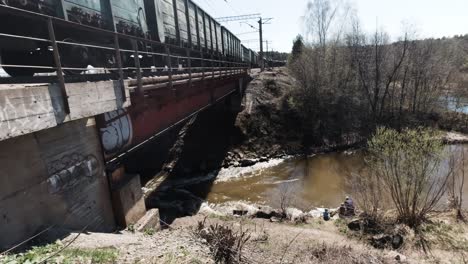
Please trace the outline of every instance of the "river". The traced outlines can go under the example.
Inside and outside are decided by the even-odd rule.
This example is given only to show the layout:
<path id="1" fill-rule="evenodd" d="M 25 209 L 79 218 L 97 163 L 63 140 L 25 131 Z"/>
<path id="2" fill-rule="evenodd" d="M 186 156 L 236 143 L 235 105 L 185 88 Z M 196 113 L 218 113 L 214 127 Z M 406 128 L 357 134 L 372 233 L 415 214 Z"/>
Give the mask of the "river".
<path id="1" fill-rule="evenodd" d="M 257 203 L 264 203 L 275 207 L 279 207 L 280 197 L 287 192 L 292 199 L 291 204 L 301 208 L 320 207 L 337 207 L 350 192 L 346 183 L 350 173 L 358 173 L 365 168 L 364 154 L 358 151 L 315 155 L 307 158 L 289 158 L 281 162 L 277 162 L 272 166 L 259 166 L 259 168 L 245 171 L 233 169 L 220 172 L 221 176 L 214 183 L 208 195 L 207 200 L 212 203 L 217 203 L 242 200 Z M 465 207 L 468 208 L 468 172 L 464 192 Z M 468 152 L 468 145 L 448 146 L 447 151 L 462 148 Z"/>
<path id="2" fill-rule="evenodd" d="M 468 114 L 468 99 L 466 98 L 453 97 L 449 96 L 450 97 L 444 98 L 445 103 L 446 101 L 447 109 L 451 111 L 463 113 Z"/>

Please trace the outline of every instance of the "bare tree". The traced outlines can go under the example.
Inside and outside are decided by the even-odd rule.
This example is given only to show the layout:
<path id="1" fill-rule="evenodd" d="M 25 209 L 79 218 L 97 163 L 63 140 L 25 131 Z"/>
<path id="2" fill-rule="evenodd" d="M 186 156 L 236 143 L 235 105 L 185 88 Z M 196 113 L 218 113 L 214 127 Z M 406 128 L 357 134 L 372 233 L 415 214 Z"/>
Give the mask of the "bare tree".
<path id="1" fill-rule="evenodd" d="M 352 193 L 353 197 L 356 202 L 358 207 L 365 215 L 367 217 L 377 222 L 381 217 L 381 213 L 384 205 L 383 201 L 385 201 L 385 194 L 381 180 L 377 176 L 377 174 L 368 171 L 364 171 L 358 174 L 352 174 L 349 178 L 347 183 Z"/>
<path id="2" fill-rule="evenodd" d="M 343 0 L 313 0 L 308 3 L 305 19 L 306 17 L 307 31 L 308 35 L 312 38 L 312 42 L 318 44 L 318 46 L 324 48 L 328 43 L 328 41 L 333 33 L 336 42 L 340 37 L 351 9 L 349 4 Z"/>
<path id="3" fill-rule="evenodd" d="M 462 212 L 463 200 L 463 196 L 465 181 L 465 170 L 467 165 L 465 157 L 465 151 L 462 149 L 458 154 L 451 157 L 449 166 L 455 168 L 455 172 L 449 180 L 448 187 L 448 192 L 447 192 L 451 208 L 453 208 L 456 212 L 457 220 L 464 221 L 466 220 Z"/>

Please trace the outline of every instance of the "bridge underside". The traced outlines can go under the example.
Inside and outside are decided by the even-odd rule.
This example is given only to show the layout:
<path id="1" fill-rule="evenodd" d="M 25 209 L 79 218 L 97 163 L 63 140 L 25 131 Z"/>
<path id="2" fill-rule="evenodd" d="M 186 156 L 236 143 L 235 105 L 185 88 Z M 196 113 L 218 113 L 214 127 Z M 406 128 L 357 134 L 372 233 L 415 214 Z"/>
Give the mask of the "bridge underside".
<path id="1" fill-rule="evenodd" d="M 234 92 L 241 90 L 248 77 L 245 70 L 221 73 L 211 72 L 187 79 L 183 76 L 171 76 L 172 82 L 167 81 L 168 76 L 144 78 L 139 84 L 128 79 L 123 90 L 120 81 L 107 81 L 66 84 L 67 99 L 54 84 L 18 85 L 0 85 L 0 174 L 0 234 L 0 248 L 6 248 L 52 226 L 79 229 L 89 224 L 89 230 L 106 231 L 115 228 L 116 224 L 124 225 L 137 220 L 145 210 L 138 178 L 127 175 L 119 165 L 126 155 L 161 133 Z M 66 110 L 65 103 L 70 108 L 69 114 Z"/>

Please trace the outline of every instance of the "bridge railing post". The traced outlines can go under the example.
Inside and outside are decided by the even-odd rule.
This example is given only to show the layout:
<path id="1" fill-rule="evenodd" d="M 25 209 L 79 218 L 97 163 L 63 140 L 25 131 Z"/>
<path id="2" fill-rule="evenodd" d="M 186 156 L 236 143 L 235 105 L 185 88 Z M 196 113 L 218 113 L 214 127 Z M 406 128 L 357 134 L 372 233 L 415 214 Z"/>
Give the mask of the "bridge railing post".
<path id="1" fill-rule="evenodd" d="M 140 60 L 139 56 L 138 47 L 136 40 L 132 40 L 132 44 L 134 51 L 134 59 L 137 77 L 137 92 L 140 96 L 142 93 L 142 74 L 140 64 Z"/>
<path id="2" fill-rule="evenodd" d="M 214 61 L 214 57 L 212 53 L 211 56 L 211 62 L 212 76 L 212 80 L 214 80 L 215 74 Z"/>
<path id="3" fill-rule="evenodd" d="M 206 79 L 205 78 L 205 64 L 204 55 L 202 51 L 201 54 L 201 64 L 202 76 L 202 80 Z"/>
<path id="4" fill-rule="evenodd" d="M 54 29 L 52 18 L 49 17 L 47 20 L 47 24 L 48 32 L 51 43 L 53 50 L 54 63 L 55 63 L 57 73 L 58 81 L 63 100 L 64 111 L 67 115 L 68 114 L 70 113 L 70 109 L 68 101 L 68 97 L 65 85 L 65 83 L 60 57 Z"/>
<path id="5" fill-rule="evenodd" d="M 127 98 L 126 97 L 124 82 L 123 70 L 121 54 L 120 51 L 119 38 L 117 34 L 114 34 L 114 44 L 115 52 L 117 67 L 118 67 L 119 83 L 121 88 L 122 98 L 122 102 L 125 102 Z"/>
<path id="6" fill-rule="evenodd" d="M 224 62 L 224 69 L 226 79 L 228 76 L 228 66 L 229 66 L 227 61 L 227 57 Z"/>
<path id="7" fill-rule="evenodd" d="M 172 62 L 170 48 L 166 45 L 165 44 L 166 57 L 166 61 L 168 69 L 168 73 L 169 83 L 170 88 L 174 87 L 173 86 L 172 77 Z"/>
<path id="8" fill-rule="evenodd" d="M 191 60 L 191 56 L 190 49 L 188 48 L 186 48 L 187 64 L 188 68 L 189 80 L 189 86 L 191 89 L 192 85 L 192 77 Z"/>

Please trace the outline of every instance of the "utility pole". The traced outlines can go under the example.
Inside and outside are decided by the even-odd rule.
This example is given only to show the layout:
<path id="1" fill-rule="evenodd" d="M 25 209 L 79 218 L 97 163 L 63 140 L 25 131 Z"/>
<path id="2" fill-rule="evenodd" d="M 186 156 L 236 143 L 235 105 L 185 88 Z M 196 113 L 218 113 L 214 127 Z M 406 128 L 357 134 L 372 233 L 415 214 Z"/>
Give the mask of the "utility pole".
<path id="1" fill-rule="evenodd" d="M 249 14 L 247 15 L 233 16 L 216 18 L 217 21 L 220 22 L 244 21 L 246 21 L 259 18 L 259 26 L 260 48 L 260 53 L 259 55 L 261 70 L 264 71 L 263 46 L 263 25 L 266 24 L 270 24 L 267 22 L 269 22 L 274 18 L 262 18 L 260 14 Z M 248 23 L 245 23 L 251 27 L 251 28 L 255 29 L 257 28 L 253 26 Z"/>
<path id="2" fill-rule="evenodd" d="M 264 67 L 263 50 L 263 29 L 262 31 L 263 22 L 261 16 L 258 22 L 259 24 L 259 28 L 260 46 L 260 65 L 262 73 L 264 71 Z"/>

